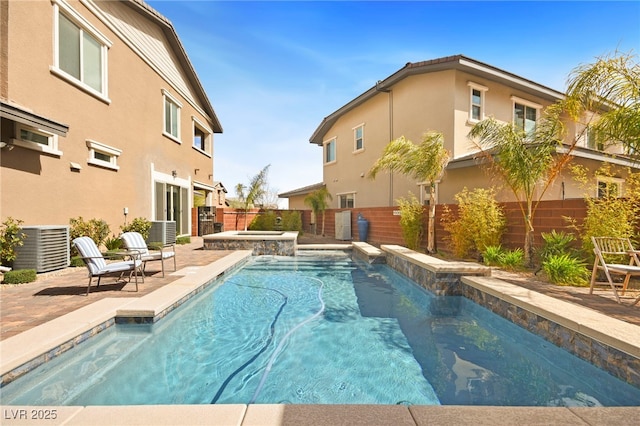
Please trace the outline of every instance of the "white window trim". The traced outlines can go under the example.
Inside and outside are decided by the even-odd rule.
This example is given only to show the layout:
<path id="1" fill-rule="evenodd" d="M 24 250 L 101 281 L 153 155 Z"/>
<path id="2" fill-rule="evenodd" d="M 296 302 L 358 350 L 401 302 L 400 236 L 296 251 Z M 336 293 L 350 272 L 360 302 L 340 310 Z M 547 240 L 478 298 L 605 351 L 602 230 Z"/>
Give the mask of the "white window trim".
<path id="1" fill-rule="evenodd" d="M 598 198 L 599 185 L 601 182 L 608 184 L 613 183 L 617 184 L 618 190 L 617 198 L 622 197 L 623 190 L 623 186 L 625 179 L 606 176 L 596 176 L 596 185 L 594 197 Z"/>
<path id="2" fill-rule="evenodd" d="M 58 149 L 58 135 L 46 132 L 36 128 L 24 125 L 16 122 L 15 129 L 16 138 L 11 140 L 14 145 L 29 149 L 53 155 L 60 157 L 64 153 Z M 20 139 L 20 130 L 26 130 L 47 137 L 49 141 L 48 145 L 44 145 L 36 142 Z"/>
<path id="3" fill-rule="evenodd" d="M 356 208 L 356 191 L 346 191 L 348 192 L 344 192 L 336 193 L 337 203 L 337 208 L 344 208 L 340 206 L 341 197 L 344 196 L 352 195 L 353 201 L 353 207 L 343 207 L 346 208 Z"/>
<path id="4" fill-rule="evenodd" d="M 89 157 L 86 163 L 93 165 L 107 168 L 115 170 L 119 170 L 120 167 L 117 164 L 117 158 L 121 155 L 122 151 L 118 149 L 101 143 L 93 140 L 87 139 L 86 144 L 89 149 Z M 101 160 L 95 158 L 95 151 L 110 156 L 110 161 L 108 162 Z"/>
<path id="5" fill-rule="evenodd" d="M 516 103 L 524 105 L 535 109 L 539 111 L 544 107 L 540 104 L 515 96 L 511 96 L 511 98 L 509 98 L 513 101 L 514 107 Z"/>
<path id="6" fill-rule="evenodd" d="M 333 164 L 337 162 L 337 137 L 333 137 L 323 142 L 323 164 L 326 165 Z M 327 157 L 326 155 L 327 145 L 328 145 L 333 142 L 334 144 L 334 159 L 331 161 L 326 161 Z"/>
<path id="7" fill-rule="evenodd" d="M 468 122 L 473 124 L 477 123 L 481 121 L 485 118 L 485 92 L 489 91 L 488 87 L 469 81 L 467 84 L 469 88 L 469 109 Z M 480 119 L 476 119 L 472 117 L 473 107 L 473 89 L 481 91 L 480 117 Z"/>
<path id="8" fill-rule="evenodd" d="M 209 127 L 196 117 L 192 115 L 192 136 L 195 132 L 195 127 L 199 128 L 206 133 L 207 133 L 205 143 L 205 150 L 203 150 L 198 147 L 194 146 L 192 140 L 192 148 L 199 152 L 204 154 L 208 156 L 208 157 L 212 157 L 212 137 L 213 133 Z"/>
<path id="9" fill-rule="evenodd" d="M 171 93 L 164 89 L 162 89 L 163 100 L 162 105 L 162 111 L 163 123 L 162 134 L 167 137 L 176 142 L 181 144 L 182 142 L 180 138 L 181 132 L 181 119 L 180 114 L 183 107 L 182 103 L 175 98 Z M 177 129 L 178 137 L 172 135 L 166 131 L 166 123 L 165 104 L 167 99 L 168 99 L 177 106 L 178 110 L 177 119 L 178 117 Z"/>
<path id="10" fill-rule="evenodd" d="M 54 64 L 50 66 L 50 72 L 70 83 L 89 94 L 108 104 L 112 103 L 108 96 L 108 50 L 114 44 L 93 25 L 63 0 L 51 0 L 53 4 L 54 52 Z M 59 68 L 59 16 L 60 10 L 64 11 L 65 16 L 97 40 L 101 44 L 102 78 L 102 91 L 98 91 Z"/>
<path id="11" fill-rule="evenodd" d="M 354 141 L 354 148 L 353 153 L 357 153 L 361 152 L 365 150 L 365 133 L 364 131 L 365 123 L 362 123 L 352 128 Z M 356 132 L 358 128 L 362 128 L 362 148 L 357 148 L 357 139 Z"/>

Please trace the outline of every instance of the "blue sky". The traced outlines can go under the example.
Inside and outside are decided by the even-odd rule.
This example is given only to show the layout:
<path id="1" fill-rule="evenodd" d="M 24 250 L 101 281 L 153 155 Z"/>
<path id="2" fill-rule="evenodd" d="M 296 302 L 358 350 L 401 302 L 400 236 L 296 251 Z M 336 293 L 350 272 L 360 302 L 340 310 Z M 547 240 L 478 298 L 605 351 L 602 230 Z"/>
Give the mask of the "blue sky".
<path id="1" fill-rule="evenodd" d="M 271 191 L 284 192 L 322 181 L 322 149 L 308 140 L 323 118 L 408 63 L 462 54 L 563 92 L 568 74 L 578 65 L 593 62 L 596 57 L 619 51 L 640 55 L 640 2 L 554 1 L 440 1 L 323 1 L 191 1 L 157 0 L 147 2 L 172 22 L 223 126 L 224 134 L 215 134 L 214 173 L 234 197 L 236 183 L 246 183 L 264 167 L 270 163 L 269 186 Z"/>

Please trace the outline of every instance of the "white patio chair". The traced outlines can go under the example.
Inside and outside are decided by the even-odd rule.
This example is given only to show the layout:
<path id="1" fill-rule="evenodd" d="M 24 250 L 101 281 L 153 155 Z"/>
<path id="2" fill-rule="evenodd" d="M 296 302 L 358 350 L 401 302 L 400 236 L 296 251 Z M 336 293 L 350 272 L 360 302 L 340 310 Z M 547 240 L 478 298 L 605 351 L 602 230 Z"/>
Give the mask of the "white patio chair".
<path id="1" fill-rule="evenodd" d="M 174 268 L 174 272 L 176 269 L 175 244 L 168 244 L 163 246 L 158 250 L 149 250 L 149 249 L 141 234 L 137 232 L 126 232 L 121 235 L 121 238 L 127 251 L 134 251 L 138 252 L 143 263 L 143 274 L 146 267 L 146 263 L 152 261 L 161 261 L 162 276 L 165 276 L 164 260 L 166 259 L 173 258 Z"/>
<path id="2" fill-rule="evenodd" d="M 117 257 L 115 256 L 106 256 L 101 253 L 93 240 L 89 237 L 85 237 L 74 238 L 73 243 L 83 260 L 89 272 L 89 281 L 86 294 L 89 294 L 91 284 L 94 277 L 98 277 L 97 286 L 99 287 L 102 276 L 108 275 L 119 274 L 118 280 L 121 280 L 126 272 L 129 272 L 129 278 L 127 282 L 131 281 L 131 275 L 135 277 L 136 291 L 138 291 L 138 271 L 141 271 L 142 262 L 136 253 L 127 253 L 133 260 L 127 260 L 107 263 L 108 258 Z"/>
<path id="3" fill-rule="evenodd" d="M 621 303 L 617 288 L 622 287 L 621 295 L 626 292 L 631 276 L 640 276 L 640 259 L 638 256 L 640 252 L 634 249 L 629 238 L 601 237 L 591 237 L 594 248 L 595 258 L 590 285 L 590 294 L 592 294 L 595 285 L 609 285 L 612 289 L 618 303 Z M 629 263 L 627 264 L 608 262 L 612 255 L 617 259 L 624 258 L 629 258 Z M 596 278 L 598 270 L 602 270 L 607 278 L 607 282 L 596 282 Z M 619 275 L 625 275 L 623 283 L 613 283 L 612 274 Z M 639 297 L 630 305 L 634 305 L 640 301 Z"/>

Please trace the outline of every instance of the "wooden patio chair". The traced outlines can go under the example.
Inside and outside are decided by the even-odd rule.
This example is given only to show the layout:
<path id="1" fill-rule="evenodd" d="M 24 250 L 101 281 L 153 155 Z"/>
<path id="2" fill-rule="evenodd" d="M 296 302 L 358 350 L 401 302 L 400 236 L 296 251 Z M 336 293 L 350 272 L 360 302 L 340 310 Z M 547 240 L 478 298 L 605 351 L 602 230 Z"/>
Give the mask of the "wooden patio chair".
<path id="1" fill-rule="evenodd" d="M 592 294 L 595 285 L 609 285 L 612 289 L 618 303 L 621 303 L 617 287 L 622 287 L 621 293 L 622 295 L 626 292 L 631 276 L 640 276 L 640 251 L 634 249 L 629 238 L 605 237 L 591 237 L 594 248 L 595 258 L 590 285 L 590 294 Z M 607 282 L 596 282 L 598 270 L 602 270 L 607 278 Z M 624 281 L 621 283 L 614 283 L 611 275 L 624 275 Z M 628 264 L 620 263 L 614 263 L 623 259 L 629 259 Z M 640 301 L 640 296 L 631 304 L 634 305 Z"/>

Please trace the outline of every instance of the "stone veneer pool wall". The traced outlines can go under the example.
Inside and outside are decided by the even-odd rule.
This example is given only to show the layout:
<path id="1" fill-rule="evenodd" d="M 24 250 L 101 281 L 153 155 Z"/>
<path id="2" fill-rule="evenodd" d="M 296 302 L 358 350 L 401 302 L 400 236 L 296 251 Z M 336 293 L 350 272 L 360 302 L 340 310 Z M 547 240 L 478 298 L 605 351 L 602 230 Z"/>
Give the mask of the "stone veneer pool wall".
<path id="1" fill-rule="evenodd" d="M 295 256 L 297 248 L 297 240 L 298 232 L 294 231 L 277 232 L 263 231 L 227 231 L 203 236 L 203 249 L 208 250 L 252 250 L 252 255 L 270 255 Z"/>
<path id="2" fill-rule="evenodd" d="M 632 342 L 628 345 L 624 338 L 619 339 L 615 335 L 615 327 L 608 328 L 604 326 L 598 331 L 593 325 L 598 319 L 591 321 L 585 318 L 586 325 L 580 323 L 580 319 L 572 319 L 570 309 L 562 314 L 568 318 L 562 319 L 551 308 L 545 316 L 543 307 L 538 309 L 540 313 L 533 312 L 529 303 L 523 298 L 522 306 L 518 306 L 518 297 L 500 297 L 487 291 L 483 286 L 490 286 L 492 282 L 498 282 L 502 285 L 518 287 L 493 278 L 479 278 L 490 277 L 490 269 L 481 265 L 463 262 L 448 262 L 410 250 L 400 246 L 381 246 L 382 251 L 386 253 L 386 263 L 395 270 L 411 279 L 426 289 L 438 295 L 452 295 L 465 297 L 529 331 L 534 333 L 618 378 L 632 385 L 640 388 L 640 349 Z M 627 327 L 637 334 L 637 326 L 606 317 L 621 327 Z M 554 302 L 565 303 L 570 307 L 586 310 L 587 309 L 540 295 Z M 581 328 L 593 331 L 599 338 L 594 337 L 577 330 Z M 637 335 L 628 337 L 635 341 L 639 340 Z M 628 349 L 630 353 L 620 349 L 616 345 Z M 475 280 L 479 282 L 477 289 Z M 609 339 L 612 343 L 604 342 Z M 503 294 L 498 290 L 496 294 Z"/>

